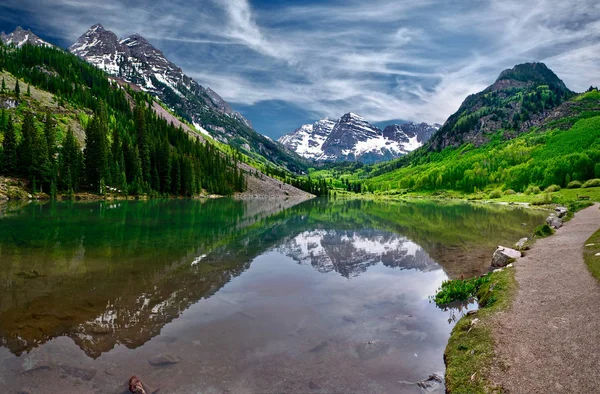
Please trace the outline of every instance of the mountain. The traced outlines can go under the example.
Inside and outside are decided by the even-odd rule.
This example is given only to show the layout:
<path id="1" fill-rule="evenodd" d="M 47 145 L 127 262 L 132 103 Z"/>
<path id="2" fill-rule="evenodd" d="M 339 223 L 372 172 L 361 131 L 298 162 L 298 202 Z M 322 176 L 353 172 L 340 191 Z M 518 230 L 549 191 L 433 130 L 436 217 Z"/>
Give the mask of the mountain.
<path id="1" fill-rule="evenodd" d="M 210 88 L 205 88 L 188 76 L 176 65 L 165 57 L 163 53 L 138 33 L 119 40 L 115 33 L 105 29 L 102 25 L 96 24 L 86 32 L 69 48 L 70 52 L 114 76 L 138 86 L 161 101 L 178 115 L 195 126 L 198 132 L 205 133 L 250 155 L 256 160 L 264 162 L 265 158 L 273 163 L 284 167 L 293 172 L 300 172 L 305 168 L 297 156 L 292 155 L 275 142 L 253 130 L 250 122 L 239 113 L 234 111 L 229 104 Z"/>
<path id="2" fill-rule="evenodd" d="M 457 112 L 450 116 L 446 122 L 432 138 L 430 146 L 436 151 L 450 146 L 455 147 L 467 143 L 472 143 L 476 146 L 484 145 L 497 131 L 502 130 L 507 138 L 513 138 L 534 126 L 538 126 L 551 114 L 552 110 L 574 95 L 556 75 L 542 63 L 525 63 L 503 71 L 492 85 L 481 92 L 468 96 L 462 104 Z"/>
<path id="3" fill-rule="evenodd" d="M 331 133 L 337 122 L 326 118 L 324 118 L 312 124 L 303 125 L 292 133 L 282 136 L 277 140 L 287 148 L 303 157 L 316 160 L 323 154 L 322 149 L 323 145 Z"/>
<path id="4" fill-rule="evenodd" d="M 392 159 L 403 155 L 423 145 L 435 132 L 440 126 L 436 125 L 408 123 L 398 125 L 392 125 L 385 127 L 383 131 L 369 123 L 363 118 L 353 113 L 347 113 L 336 122 L 326 118 L 311 124 L 304 125 L 295 131 L 282 137 L 278 141 L 290 150 L 308 159 L 325 162 L 348 161 L 358 161 L 366 163 L 373 163 Z"/>
<path id="5" fill-rule="evenodd" d="M 0 41 L 5 44 L 9 45 L 13 44 L 20 48 L 27 43 L 32 45 L 39 46 L 45 46 L 52 47 L 54 46 L 45 41 L 29 30 L 25 30 L 19 25 L 12 33 L 8 34 L 4 32 L 0 32 Z"/>

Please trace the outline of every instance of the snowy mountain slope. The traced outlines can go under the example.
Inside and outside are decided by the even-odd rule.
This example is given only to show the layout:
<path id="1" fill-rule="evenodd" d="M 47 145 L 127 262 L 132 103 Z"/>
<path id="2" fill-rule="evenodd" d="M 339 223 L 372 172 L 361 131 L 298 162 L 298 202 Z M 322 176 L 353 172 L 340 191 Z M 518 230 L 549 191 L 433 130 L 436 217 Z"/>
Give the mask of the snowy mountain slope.
<path id="1" fill-rule="evenodd" d="M 27 43 L 32 45 L 53 47 L 54 46 L 45 41 L 29 30 L 25 30 L 19 25 L 12 33 L 8 34 L 4 32 L 0 32 L 0 39 L 4 44 L 9 45 L 13 44 L 20 48 Z"/>
<path id="2" fill-rule="evenodd" d="M 199 133 L 206 134 L 247 154 L 258 161 L 268 161 L 296 173 L 304 171 L 305 165 L 301 158 L 285 149 L 279 144 L 253 130 L 249 121 L 236 111 L 212 89 L 203 87 L 184 73 L 182 69 L 165 57 L 163 53 L 148 42 L 145 38 L 137 33 L 120 40 L 114 33 L 106 29 L 98 23 L 89 29 L 69 48 L 70 52 L 91 63 L 110 74 L 129 83 L 135 84 L 161 101 L 179 116 L 195 126 Z"/>
<path id="3" fill-rule="evenodd" d="M 316 122 L 313 124 L 304 125 L 297 129 L 294 133 L 282 136 L 278 141 L 289 149 L 308 159 L 316 159 L 322 155 L 322 147 L 336 124 L 336 122 L 326 118 Z"/>
<path id="4" fill-rule="evenodd" d="M 382 131 L 369 123 L 359 115 L 349 112 L 336 122 L 326 119 L 321 120 L 312 125 L 305 125 L 293 132 L 280 138 L 279 142 L 299 155 L 312 160 L 325 162 L 348 161 L 358 161 L 370 163 L 388 160 L 404 155 L 423 145 L 435 132 L 440 125 L 434 125 L 410 123 L 388 126 Z"/>

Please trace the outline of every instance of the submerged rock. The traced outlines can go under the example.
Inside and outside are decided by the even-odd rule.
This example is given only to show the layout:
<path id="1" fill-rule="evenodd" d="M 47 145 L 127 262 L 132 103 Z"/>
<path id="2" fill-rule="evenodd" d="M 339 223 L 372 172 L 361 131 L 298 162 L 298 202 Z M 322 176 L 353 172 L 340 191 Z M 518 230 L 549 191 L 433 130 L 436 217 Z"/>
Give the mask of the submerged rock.
<path id="1" fill-rule="evenodd" d="M 563 222 L 561 218 L 559 218 L 556 214 L 552 213 L 546 220 L 547 224 L 551 227 L 555 229 L 560 229 L 558 228 L 562 227 Z"/>
<path id="2" fill-rule="evenodd" d="M 568 210 L 567 208 L 562 206 L 559 206 L 555 208 L 556 215 L 560 218 L 562 218 L 567 214 Z"/>
<path id="3" fill-rule="evenodd" d="M 515 244 L 516 250 L 523 251 L 523 250 L 527 250 L 529 247 L 526 243 L 530 240 L 526 237 L 525 237 L 523 238 L 522 238 Z"/>
<path id="4" fill-rule="evenodd" d="M 163 354 L 158 354 L 149 358 L 148 361 L 152 366 L 159 367 L 171 365 L 179 363 L 180 361 L 178 357 L 174 355 L 165 353 Z"/>
<path id="5" fill-rule="evenodd" d="M 494 253 L 492 259 L 492 267 L 497 268 L 502 268 L 513 262 L 517 258 L 521 257 L 521 252 L 517 250 L 500 246 L 499 245 L 497 249 Z"/>
<path id="6" fill-rule="evenodd" d="M 427 392 L 430 392 L 444 385 L 444 378 L 437 374 L 432 374 L 426 379 L 417 383 L 417 386 L 423 389 Z"/>

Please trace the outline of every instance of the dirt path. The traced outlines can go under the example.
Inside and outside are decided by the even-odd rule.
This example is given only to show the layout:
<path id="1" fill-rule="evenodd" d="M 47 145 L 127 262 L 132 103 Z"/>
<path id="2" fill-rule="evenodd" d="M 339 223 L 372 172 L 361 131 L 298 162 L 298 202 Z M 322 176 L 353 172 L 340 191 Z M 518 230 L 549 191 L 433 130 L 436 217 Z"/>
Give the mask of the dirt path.
<path id="1" fill-rule="evenodd" d="M 496 316 L 493 330 L 499 358 L 492 372 L 492 381 L 511 393 L 600 393 L 600 286 L 588 271 L 582 256 L 585 241 L 600 227 L 600 205 L 596 204 L 577 214 L 551 237 L 539 240 L 525 256 L 517 262 L 516 278 L 519 284 L 519 290 L 511 310 Z"/>

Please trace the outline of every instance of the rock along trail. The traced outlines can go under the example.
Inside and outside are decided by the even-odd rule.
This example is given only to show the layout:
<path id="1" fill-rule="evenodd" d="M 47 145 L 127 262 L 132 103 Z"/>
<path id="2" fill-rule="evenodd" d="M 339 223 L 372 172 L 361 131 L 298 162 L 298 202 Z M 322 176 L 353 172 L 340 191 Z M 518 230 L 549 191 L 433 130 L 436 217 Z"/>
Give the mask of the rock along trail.
<path id="1" fill-rule="evenodd" d="M 537 241 L 529 252 L 516 263 L 516 278 L 520 286 L 511 310 L 497 315 L 493 322 L 493 331 L 498 359 L 491 372 L 492 381 L 510 393 L 589 393 L 600 392 L 600 284 L 590 275 L 582 255 L 585 242 L 600 226 L 600 204 L 595 205 L 579 212 L 552 236 Z"/>

